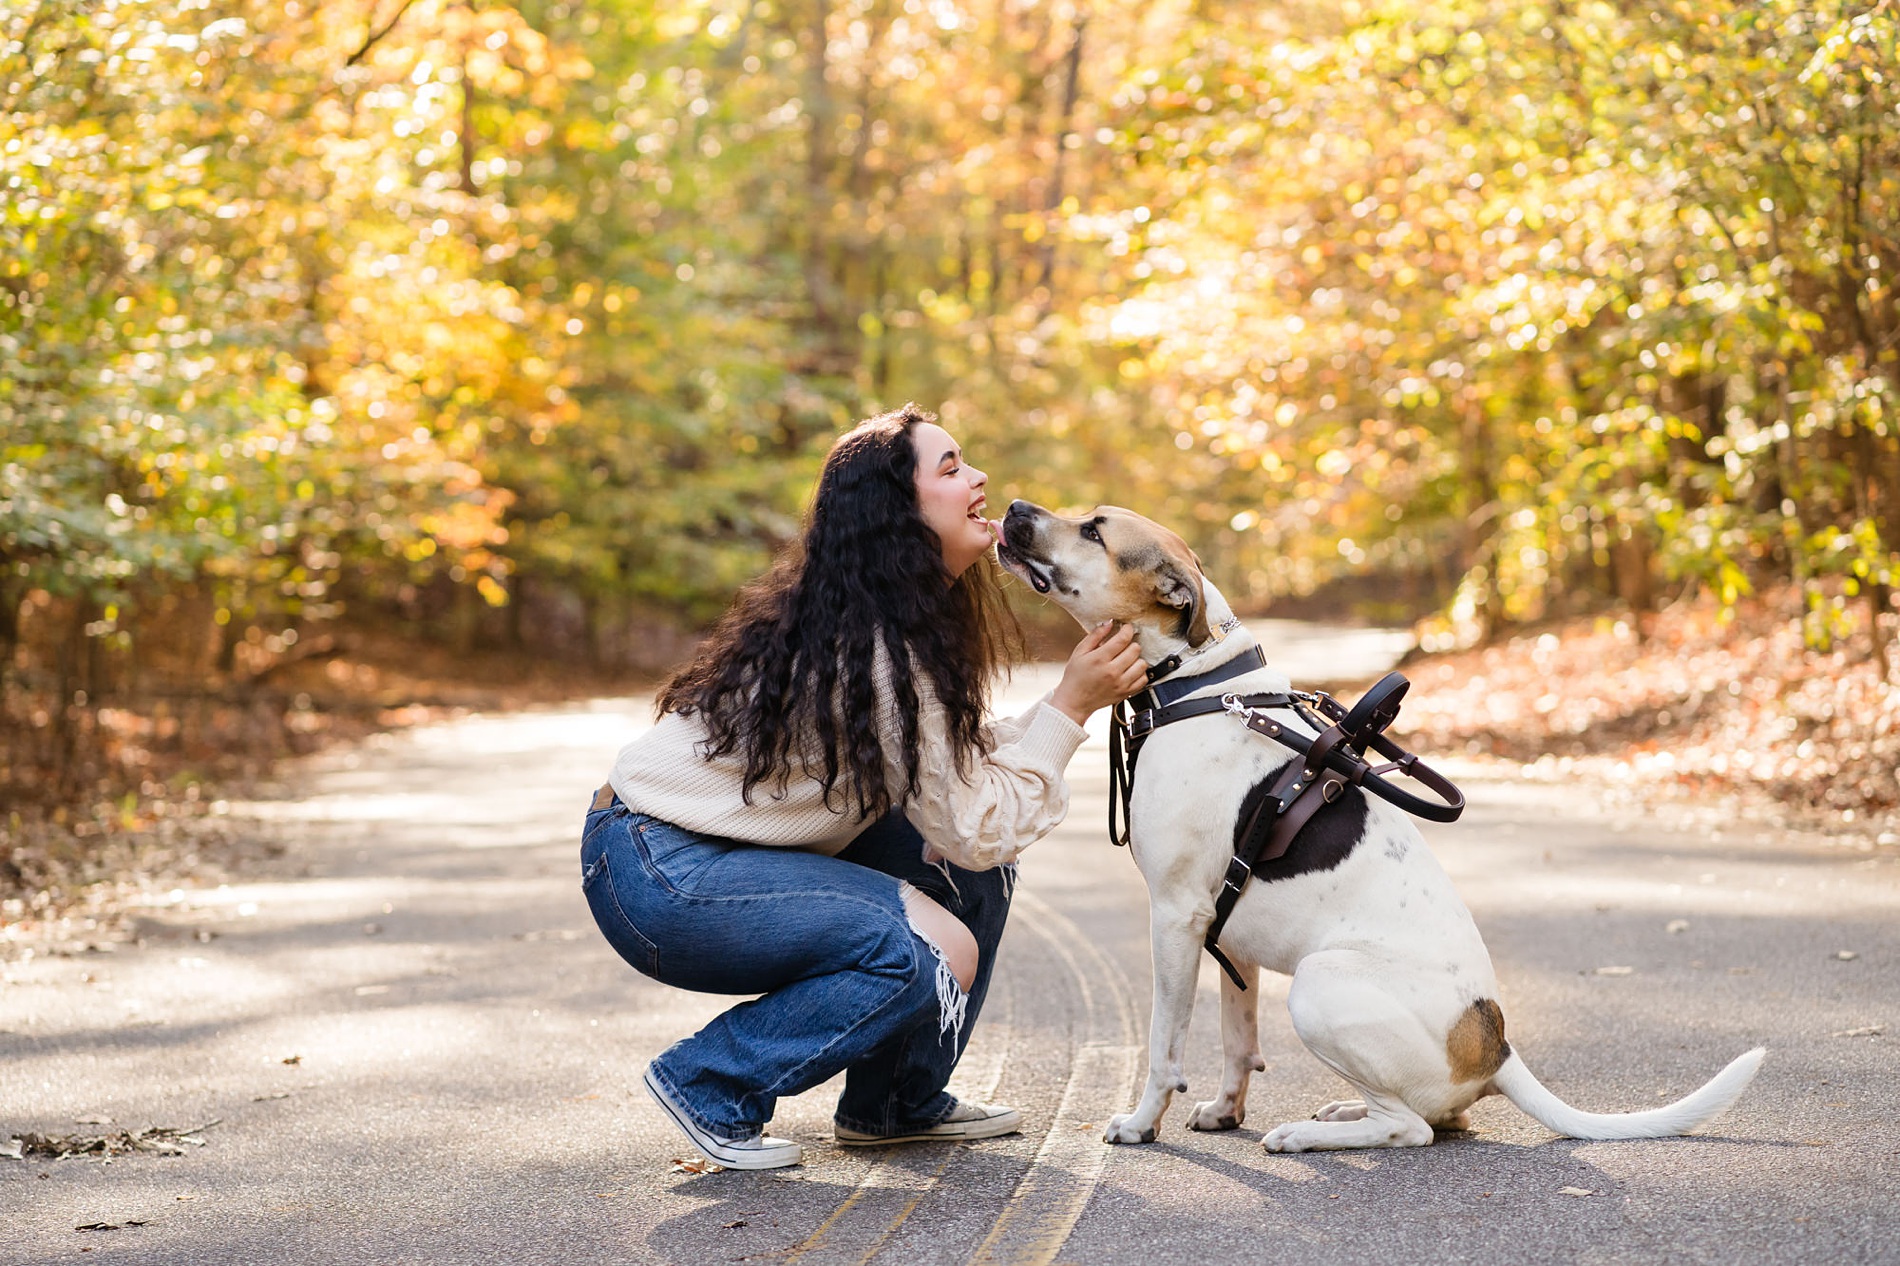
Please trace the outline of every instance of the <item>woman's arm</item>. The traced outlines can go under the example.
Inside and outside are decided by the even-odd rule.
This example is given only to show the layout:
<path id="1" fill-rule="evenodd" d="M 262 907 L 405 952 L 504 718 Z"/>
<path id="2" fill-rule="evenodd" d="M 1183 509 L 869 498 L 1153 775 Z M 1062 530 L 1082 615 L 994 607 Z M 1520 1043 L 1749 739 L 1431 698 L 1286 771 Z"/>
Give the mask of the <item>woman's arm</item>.
<path id="1" fill-rule="evenodd" d="M 968 869 L 987 869 L 1013 860 L 1022 849 L 1052 829 L 1067 813 L 1069 792 L 1062 773 L 1085 737 L 1082 721 L 1096 709 L 1126 697 L 1146 678 L 1130 629 L 1113 632 L 1106 625 L 1085 636 L 1071 657 L 1059 687 L 1022 716 L 992 729 L 995 745 L 987 755 L 972 754 L 961 772 L 942 711 L 927 681 L 919 674 L 919 788 L 904 810 L 935 853 Z M 900 766 L 889 768 L 894 794 L 901 790 L 904 775 Z"/>

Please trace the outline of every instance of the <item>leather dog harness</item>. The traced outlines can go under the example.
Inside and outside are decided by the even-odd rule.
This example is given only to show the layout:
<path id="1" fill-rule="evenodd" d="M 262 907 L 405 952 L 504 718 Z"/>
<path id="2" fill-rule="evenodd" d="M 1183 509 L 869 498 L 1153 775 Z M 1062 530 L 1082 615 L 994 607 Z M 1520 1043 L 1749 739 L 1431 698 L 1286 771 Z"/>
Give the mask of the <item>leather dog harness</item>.
<path id="1" fill-rule="evenodd" d="M 1294 750 L 1296 756 L 1280 773 L 1246 824 L 1215 899 L 1215 914 L 1203 943 L 1238 989 L 1247 988 L 1234 964 L 1218 948 L 1219 937 L 1250 877 L 1264 864 L 1284 855 L 1299 833 L 1323 807 L 1343 800 L 1349 785 L 1362 787 L 1415 815 L 1443 823 L 1457 820 L 1466 804 L 1458 787 L 1382 734 L 1396 716 L 1410 683 L 1401 673 L 1388 672 L 1349 709 L 1324 691 L 1230 694 L 1194 699 L 1185 697 L 1267 665 L 1258 646 L 1207 672 L 1184 678 L 1171 678 L 1183 661 L 1175 654 L 1148 669 L 1148 687 L 1112 710 L 1110 738 L 1110 834 L 1113 844 L 1127 846 L 1136 763 L 1141 745 L 1160 726 L 1199 716 L 1231 715 L 1251 729 Z M 1442 802 L 1425 799 L 1390 784 L 1385 776 L 1400 772 L 1430 789 Z M 1290 727 L 1269 714 L 1290 710 L 1313 734 Z M 1369 747 L 1388 761 L 1375 766 L 1365 757 Z"/>

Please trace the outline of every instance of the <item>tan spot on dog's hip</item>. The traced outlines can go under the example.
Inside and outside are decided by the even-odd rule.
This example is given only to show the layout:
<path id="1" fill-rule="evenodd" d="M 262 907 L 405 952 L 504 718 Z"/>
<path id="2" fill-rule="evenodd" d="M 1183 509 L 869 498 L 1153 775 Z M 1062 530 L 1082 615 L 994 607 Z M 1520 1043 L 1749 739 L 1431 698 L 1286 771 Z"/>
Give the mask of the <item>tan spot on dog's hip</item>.
<path id="1" fill-rule="evenodd" d="M 1491 1077 L 1510 1054 L 1501 1009 L 1495 1001 L 1487 998 L 1473 1002 L 1453 1026 L 1445 1042 L 1452 1080 L 1456 1082 L 1482 1081 Z"/>

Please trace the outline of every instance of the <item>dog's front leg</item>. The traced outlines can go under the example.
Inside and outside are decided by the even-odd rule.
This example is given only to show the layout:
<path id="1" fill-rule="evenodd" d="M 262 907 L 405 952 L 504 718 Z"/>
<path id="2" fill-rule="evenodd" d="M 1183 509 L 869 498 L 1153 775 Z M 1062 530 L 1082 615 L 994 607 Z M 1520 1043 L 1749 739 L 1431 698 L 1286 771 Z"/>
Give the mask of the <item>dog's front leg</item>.
<path id="1" fill-rule="evenodd" d="M 1248 987 L 1242 991 L 1225 972 L 1221 972 L 1221 1009 L 1224 1064 L 1222 1085 L 1217 1099 L 1196 1104 L 1188 1117 L 1188 1128 L 1204 1131 L 1232 1130 L 1245 1120 L 1245 1103 L 1250 1075 L 1266 1068 L 1260 1052 L 1257 1012 L 1259 969 L 1252 964 L 1235 964 Z"/>
<path id="2" fill-rule="evenodd" d="M 1150 908 L 1154 987 L 1148 1075 L 1142 1099 L 1131 1113 L 1113 1116 L 1103 1137 L 1107 1143 L 1149 1143 L 1155 1140 L 1159 1122 L 1175 1092 L 1187 1090 L 1183 1069 L 1184 1049 L 1195 997 L 1202 935 L 1211 918 L 1211 911 L 1166 909 L 1157 904 Z"/>

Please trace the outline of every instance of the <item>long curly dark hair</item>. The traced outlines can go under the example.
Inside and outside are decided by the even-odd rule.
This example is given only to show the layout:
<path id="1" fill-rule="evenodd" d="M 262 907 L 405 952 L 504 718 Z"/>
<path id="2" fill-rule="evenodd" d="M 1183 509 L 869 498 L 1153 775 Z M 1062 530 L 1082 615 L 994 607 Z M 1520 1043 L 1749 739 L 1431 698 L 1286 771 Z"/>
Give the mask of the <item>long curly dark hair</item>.
<path id="1" fill-rule="evenodd" d="M 991 681 L 1021 650 L 1021 630 L 1004 602 L 995 562 L 986 556 L 954 580 L 942 558 L 940 539 L 921 517 L 917 497 L 914 428 L 935 416 L 910 404 L 861 422 L 837 441 L 828 454 L 809 510 L 804 535 L 765 575 L 746 588 L 701 645 L 693 661 L 665 686 L 657 711 L 701 715 L 710 736 L 700 749 L 708 757 L 743 752 L 745 803 L 761 783 L 781 795 L 795 772 L 820 780 L 827 806 L 836 794 L 865 821 L 894 808 L 879 729 L 874 670 L 876 646 L 887 651 L 906 781 L 896 804 L 908 801 L 919 789 L 918 670 L 944 708 L 960 774 L 989 747 L 981 726 Z"/>

